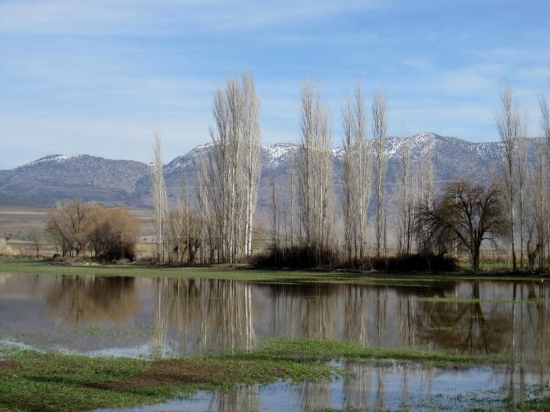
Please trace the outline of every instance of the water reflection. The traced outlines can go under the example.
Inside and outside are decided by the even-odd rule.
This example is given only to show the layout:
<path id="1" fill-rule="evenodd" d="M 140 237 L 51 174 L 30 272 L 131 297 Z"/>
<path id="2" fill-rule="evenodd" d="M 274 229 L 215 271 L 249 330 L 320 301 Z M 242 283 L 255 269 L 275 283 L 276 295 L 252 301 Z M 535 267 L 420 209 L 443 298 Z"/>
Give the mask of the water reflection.
<path id="1" fill-rule="evenodd" d="M 136 317 L 140 308 L 139 298 L 136 293 L 134 286 L 135 279 L 124 277 L 93 277 L 61 276 L 55 287 L 45 294 L 45 299 L 51 316 L 58 321 L 73 324 L 78 324 L 82 322 L 97 324 L 108 322 L 123 323 Z"/>
<path id="2" fill-rule="evenodd" d="M 340 285 L 277 285 L 215 280 L 170 278 L 148 279 L 60 276 L 4 276 L 0 277 L 0 335 L 17 339 L 33 331 L 34 336 L 48 335 L 48 341 L 55 342 L 55 346 L 76 350 L 71 335 L 90 328 L 118 328 L 127 339 L 126 347 L 147 347 L 151 355 L 173 354 L 190 355 L 221 350 L 252 349 L 259 338 L 284 336 L 292 338 L 325 339 L 354 342 L 366 347 L 428 350 L 466 354 L 506 354 L 522 364 L 528 363 L 542 374 L 547 370 L 550 301 L 548 284 L 540 282 L 523 282 L 457 281 L 427 288 L 398 286 Z M 105 349 L 121 344 L 101 335 L 101 344 Z M 90 341 L 98 340 L 93 336 L 87 336 Z"/>
<path id="3" fill-rule="evenodd" d="M 167 345 L 176 349 L 177 353 L 187 355 L 213 351 L 243 349 L 248 350 L 252 349 L 256 341 L 256 335 L 253 327 L 252 302 L 252 285 L 244 283 L 213 280 L 163 278 L 155 280 L 156 298 L 157 302 L 154 315 L 156 332 L 153 346 L 157 352 L 162 350 Z"/>
<path id="4" fill-rule="evenodd" d="M 349 373 L 345 378 L 335 382 L 305 382 L 295 385 L 288 385 L 281 383 L 267 386 L 243 385 L 233 392 L 212 394 L 202 393 L 196 399 L 189 401 L 175 401 L 149 408 L 135 408 L 117 412 L 156 411 L 201 411 L 232 412 L 274 411 L 305 412 L 334 409 L 355 411 L 372 410 L 444 410 L 451 411 L 497 409 L 502 406 L 505 410 L 524 410 L 529 399 L 550 395 L 548 388 L 535 395 L 532 391 L 528 394 L 524 389 L 535 382 L 530 374 L 515 374 L 511 380 L 515 386 L 508 387 L 508 377 L 505 371 L 486 369 L 450 370 L 404 365 L 347 364 L 343 366 Z"/>
<path id="5" fill-rule="evenodd" d="M 277 285 L 215 280 L 168 278 L 157 279 L 56 276 L 2 275 L 0 279 L 0 336 L 42 348 L 84 353 L 135 356 L 193 355 L 224 350 L 245 350 L 254 348 L 260 338 L 285 336 L 291 338 L 328 339 L 358 343 L 365 347 L 428 350 L 466 354 L 501 354 L 509 356 L 509 361 L 501 370 L 452 372 L 411 366 L 343 365 L 348 374 L 338 383 L 303 383 L 295 387 L 267 391 L 256 386 L 243 386 L 238 392 L 217 394 L 207 398 L 201 410 L 266 410 L 265 403 L 297 406 L 293 410 L 308 411 L 320 408 L 397 409 L 432 401 L 443 393 L 492 388 L 504 390 L 510 402 L 517 403 L 530 385 L 548 386 L 550 296 L 547 283 L 531 282 L 451 281 L 428 287 L 357 285 Z"/>

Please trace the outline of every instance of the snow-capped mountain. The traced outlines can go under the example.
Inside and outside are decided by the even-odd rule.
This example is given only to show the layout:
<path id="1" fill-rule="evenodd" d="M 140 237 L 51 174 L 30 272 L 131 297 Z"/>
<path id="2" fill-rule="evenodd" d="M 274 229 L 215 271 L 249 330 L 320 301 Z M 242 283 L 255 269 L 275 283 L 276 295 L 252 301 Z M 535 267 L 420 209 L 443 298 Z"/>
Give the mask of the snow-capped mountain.
<path id="1" fill-rule="evenodd" d="M 25 206 L 51 206 L 60 201 L 78 198 L 87 201 L 94 201 L 107 205 L 125 204 L 134 207 L 151 207 L 151 166 L 141 162 L 125 160 L 112 160 L 86 155 L 50 155 L 11 170 L 0 170 L 0 205 Z M 441 182 L 464 177 L 476 179 L 488 179 L 502 170 L 502 143 L 475 143 L 451 137 L 444 137 L 430 133 L 421 133 L 409 138 L 389 138 L 385 149 L 388 156 L 387 185 L 393 185 L 400 174 L 401 162 L 405 151 L 409 150 L 413 166 L 433 155 L 436 180 Z M 298 148 L 297 144 L 281 143 L 261 148 L 262 171 L 258 203 L 259 208 L 268 207 L 273 186 L 284 183 L 290 176 L 289 171 Z M 177 157 L 165 165 L 164 171 L 169 198 L 173 201 L 181 197 L 182 186 L 195 187 L 197 162 L 211 151 L 212 143 L 196 147 L 186 154 Z M 333 149 L 335 177 L 337 183 L 342 169 L 343 147 Z M 537 149 L 535 140 L 529 140 L 529 157 L 533 162 Z"/>

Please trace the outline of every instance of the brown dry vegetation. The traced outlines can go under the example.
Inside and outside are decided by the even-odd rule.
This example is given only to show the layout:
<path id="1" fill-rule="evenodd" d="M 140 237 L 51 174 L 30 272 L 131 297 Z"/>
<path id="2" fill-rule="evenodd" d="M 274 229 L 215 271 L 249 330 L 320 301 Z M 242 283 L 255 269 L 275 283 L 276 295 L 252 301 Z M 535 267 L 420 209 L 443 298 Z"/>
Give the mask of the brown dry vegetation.
<path id="1" fill-rule="evenodd" d="M 12 370 L 20 366 L 19 362 L 5 361 L 0 360 L 0 372 L 4 372 L 7 371 Z"/>
<path id="2" fill-rule="evenodd" d="M 189 384 L 204 383 L 209 383 L 215 380 L 219 380 L 222 373 L 219 369 L 187 361 L 179 360 L 164 360 L 153 362 L 147 372 L 141 375 L 119 381 L 112 382 L 102 385 L 103 388 L 113 390 L 131 390 L 141 388 L 151 388 L 163 386 L 181 386 Z"/>

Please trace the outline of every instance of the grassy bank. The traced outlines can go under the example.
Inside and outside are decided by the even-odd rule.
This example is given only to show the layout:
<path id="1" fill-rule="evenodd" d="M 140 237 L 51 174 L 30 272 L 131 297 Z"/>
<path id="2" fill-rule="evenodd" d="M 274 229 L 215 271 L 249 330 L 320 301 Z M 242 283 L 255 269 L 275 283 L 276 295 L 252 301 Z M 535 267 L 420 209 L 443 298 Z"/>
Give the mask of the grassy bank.
<path id="1" fill-rule="evenodd" d="M 540 275 L 517 275 L 513 276 L 509 273 L 497 272 L 483 272 L 475 274 L 468 272 L 462 272 L 438 274 L 430 273 L 410 273 L 406 274 L 371 271 L 365 272 L 353 271 L 299 271 L 277 270 L 256 270 L 244 269 L 240 266 L 187 267 L 175 266 L 161 266 L 145 264 L 111 265 L 102 265 L 89 261 L 60 262 L 46 259 L 15 258 L 0 258 L 0 274 L 32 274 L 114 276 L 147 277 L 151 278 L 160 277 L 171 277 L 237 280 L 258 282 L 287 283 L 323 283 L 346 284 L 397 285 L 418 285 L 445 282 L 451 280 L 482 280 L 541 279 Z"/>
<path id="2" fill-rule="evenodd" d="M 453 368 L 494 364 L 503 361 L 492 357 L 447 355 L 436 353 L 365 349 L 356 345 L 329 341 L 315 341 L 279 339 L 266 340 L 260 350 L 249 353 L 240 353 L 200 358 L 158 360 L 154 361 L 119 358 L 93 358 L 0 348 L 0 396 L 0 410 L 21 411 L 74 411 L 98 408 L 119 408 L 160 403 L 169 399 L 192 396 L 198 390 L 231 390 L 237 383 L 258 384 L 268 384 L 281 379 L 293 382 L 329 380 L 343 375 L 344 371 L 328 361 L 360 362 L 391 359 L 398 362 Z"/>

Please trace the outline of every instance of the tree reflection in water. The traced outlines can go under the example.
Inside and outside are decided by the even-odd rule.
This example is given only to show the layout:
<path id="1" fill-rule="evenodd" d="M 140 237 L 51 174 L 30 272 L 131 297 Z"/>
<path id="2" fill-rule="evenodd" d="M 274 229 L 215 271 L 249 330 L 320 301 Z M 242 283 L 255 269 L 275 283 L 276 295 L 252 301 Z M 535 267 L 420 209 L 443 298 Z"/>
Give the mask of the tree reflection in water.
<path id="1" fill-rule="evenodd" d="M 71 324 L 98 324 L 106 322 L 124 323 L 132 319 L 139 313 L 140 303 L 134 287 L 134 279 L 126 277 L 92 277 L 70 276 L 59 276 L 55 286 L 46 297 L 46 302 L 51 316 L 58 321 Z"/>
<path id="2" fill-rule="evenodd" d="M 153 341 L 153 346 L 157 352 L 166 346 L 178 348 L 177 352 L 182 355 L 193 353 L 202 353 L 214 351 L 242 349 L 249 350 L 253 348 L 256 342 L 256 338 L 253 326 L 252 307 L 252 285 L 241 282 L 193 279 L 161 278 L 155 282 L 157 300 L 155 310 L 155 337 Z M 166 342 L 169 326 L 175 329 L 176 335 L 169 344 Z"/>
<path id="3" fill-rule="evenodd" d="M 140 322 L 152 320 L 150 326 L 154 331 L 152 346 L 178 354 L 189 355 L 216 351 L 254 348 L 259 337 L 285 337 L 301 339 L 326 339 L 350 342 L 373 348 L 428 350 L 465 354 L 502 354 L 512 356 L 516 362 L 527 363 L 542 377 L 546 374 L 549 355 L 547 346 L 550 303 L 548 284 L 541 282 L 521 282 L 461 281 L 427 288 L 371 285 L 333 285 L 321 284 L 277 285 L 217 280 L 170 278 L 147 279 L 59 276 L 44 293 L 49 315 L 58 323 L 70 325 L 113 323 L 131 323 L 140 314 Z M 40 287 L 40 281 L 34 281 L 32 288 Z M 152 311 L 143 314 L 140 310 Z"/>
<path id="4" fill-rule="evenodd" d="M 209 403 L 208 411 L 224 412 L 245 411 L 257 411 L 261 410 L 261 399 L 258 385 L 241 385 L 237 390 L 229 393 L 217 393 L 213 395 Z"/>

